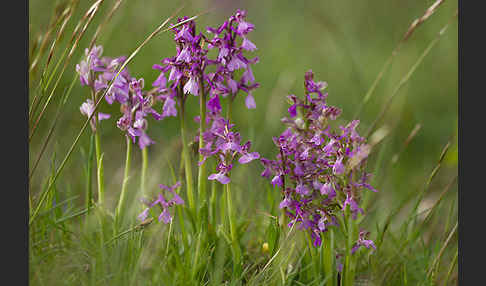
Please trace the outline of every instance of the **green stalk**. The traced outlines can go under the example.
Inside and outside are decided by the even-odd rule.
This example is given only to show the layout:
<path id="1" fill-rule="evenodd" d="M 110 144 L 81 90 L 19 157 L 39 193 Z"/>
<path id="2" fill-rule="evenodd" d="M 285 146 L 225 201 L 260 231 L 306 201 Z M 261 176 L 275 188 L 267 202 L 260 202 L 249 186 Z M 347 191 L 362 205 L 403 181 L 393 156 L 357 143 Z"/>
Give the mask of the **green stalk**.
<path id="1" fill-rule="evenodd" d="M 104 171 L 103 162 L 104 154 L 103 152 L 100 156 L 99 160 L 97 163 L 97 172 L 98 186 L 100 199 L 99 200 L 99 205 L 102 207 L 100 208 L 104 208 L 104 204 L 105 200 L 104 201 L 105 196 L 104 187 Z"/>
<path id="2" fill-rule="evenodd" d="M 98 191 L 98 201 L 99 211 L 96 212 L 101 228 L 100 240 L 100 244 L 103 245 L 104 237 L 106 230 L 106 225 L 104 221 L 105 202 L 104 181 L 103 154 L 101 152 L 100 134 L 100 130 L 98 117 L 98 113 L 97 111 L 92 119 L 95 123 L 95 127 L 93 132 L 94 136 L 95 149 L 96 163 L 97 185 Z M 91 89 L 91 94 L 93 102 L 97 102 L 98 98 L 94 89 Z"/>
<path id="3" fill-rule="evenodd" d="M 100 134 L 99 136 L 100 131 L 99 127 L 98 112 L 96 112 L 94 116 L 95 128 L 94 127 L 95 145 L 96 162 L 97 168 L 97 175 L 98 197 L 98 204 L 104 209 L 104 185 L 103 164 L 101 151 Z M 91 93 L 93 102 L 97 102 L 98 99 L 95 92 L 92 88 Z"/>
<path id="4" fill-rule="evenodd" d="M 236 221 L 233 204 L 231 196 L 231 186 L 230 188 L 231 183 L 226 184 L 226 199 L 230 231 L 232 249 L 234 260 L 234 274 L 238 277 L 241 272 L 241 251 L 237 240 Z M 232 95 L 229 97 L 227 115 L 229 121 L 231 121 L 233 96 Z M 230 177 L 230 173 L 227 173 L 228 177 Z"/>
<path id="5" fill-rule="evenodd" d="M 226 197 L 227 191 L 226 193 L 225 188 L 223 184 L 223 192 L 221 196 L 220 197 L 220 207 L 219 205 L 220 213 L 220 224 L 222 224 L 225 229 L 226 225 L 224 222 L 227 215 L 227 201 Z M 227 231 L 227 229 L 224 230 Z"/>
<path id="6" fill-rule="evenodd" d="M 192 168 L 192 164 L 190 155 L 189 148 L 186 138 L 185 114 L 183 95 L 181 89 L 179 87 L 179 94 L 181 99 L 180 104 L 181 114 L 180 118 L 181 126 L 182 150 L 184 160 L 184 164 L 186 181 L 186 185 L 188 201 L 189 209 L 192 215 L 196 214 L 195 213 L 195 206 L 193 189 L 194 189 L 193 183 Z"/>
<path id="7" fill-rule="evenodd" d="M 185 228 L 185 224 L 181 205 L 177 205 L 176 208 L 178 215 L 181 229 L 182 239 L 184 247 L 184 250 L 188 249 L 187 236 Z M 173 181 L 174 185 L 177 181 L 177 179 L 173 166 L 169 160 L 164 156 L 169 167 Z M 180 193 L 180 189 L 178 193 L 179 195 Z"/>
<path id="8" fill-rule="evenodd" d="M 201 236 L 202 232 L 199 232 L 196 241 L 196 247 L 195 254 L 193 260 L 193 264 L 191 270 L 191 281 L 192 279 L 195 283 L 196 282 L 195 280 L 197 272 L 199 261 L 200 252 L 201 244 L 202 237 Z"/>
<path id="9" fill-rule="evenodd" d="M 178 214 L 181 231 L 182 239 L 184 247 L 184 250 L 187 250 L 188 248 L 187 234 L 186 232 L 184 219 L 183 217 L 182 206 L 178 205 L 177 205 L 176 209 Z"/>
<path id="10" fill-rule="evenodd" d="M 146 147 L 142 149 L 142 162 L 141 179 L 140 186 L 143 198 L 144 197 L 146 196 L 145 181 L 146 183 L 146 173 L 148 165 L 148 148 Z"/>
<path id="11" fill-rule="evenodd" d="M 198 173 L 198 197 L 201 204 L 201 214 L 198 213 L 198 220 L 205 217 L 207 221 L 207 211 L 204 211 L 206 204 L 207 197 L 206 186 L 207 173 L 206 170 L 206 164 L 204 163 L 199 166 Z M 204 144 L 203 133 L 206 127 L 206 94 L 204 90 L 204 87 L 202 75 L 199 77 L 200 99 L 200 124 L 199 145 L 199 149 L 204 148 Z M 199 162 L 203 161 L 203 156 L 200 152 L 199 157 Z M 198 222 L 201 223 L 201 221 Z"/>
<path id="12" fill-rule="evenodd" d="M 458 253 L 456 250 L 453 260 L 450 265 L 446 278 L 444 281 L 447 286 L 448 281 L 449 283 L 449 277 L 450 279 L 451 273 L 452 273 L 457 262 L 458 257 Z"/>
<path id="13" fill-rule="evenodd" d="M 93 159 L 94 139 L 94 134 L 91 134 L 90 141 L 90 145 L 87 163 L 87 188 L 86 205 L 86 209 L 88 209 L 88 212 L 91 207 L 92 199 L 92 163 Z"/>
<path id="14" fill-rule="evenodd" d="M 332 229 L 329 229 L 324 235 L 324 239 L 322 243 L 323 247 L 322 251 L 323 257 L 324 271 L 325 277 L 327 280 L 325 286 L 335 286 L 337 283 L 335 272 L 334 259 L 334 233 Z"/>
<path id="15" fill-rule="evenodd" d="M 119 221 L 121 212 L 124 209 L 126 198 L 127 183 L 129 178 L 129 173 L 131 161 L 131 155 L 132 143 L 130 138 L 127 134 L 126 137 L 126 141 L 127 145 L 126 158 L 124 176 L 120 196 L 116 210 L 115 217 L 115 221 Z"/>
<path id="16" fill-rule="evenodd" d="M 226 192 L 227 206 L 229 222 L 230 229 L 231 243 L 234 260 L 234 274 L 238 277 L 241 272 L 241 252 L 237 238 L 236 221 L 233 204 L 231 196 L 231 192 L 230 183 L 226 184 Z"/>
<path id="17" fill-rule="evenodd" d="M 214 227 L 215 227 L 217 223 L 216 218 L 216 195 L 217 197 L 216 191 L 217 189 L 216 180 L 213 180 L 211 184 L 211 194 L 209 202 L 211 218 L 211 222 L 213 226 Z"/>
<path id="18" fill-rule="evenodd" d="M 345 260 L 343 278 L 343 286 L 353 286 L 354 282 L 356 269 L 355 270 L 356 258 L 357 254 L 352 256 L 351 251 L 353 246 L 357 240 L 358 236 L 357 230 L 357 226 L 356 222 L 352 218 L 351 212 L 349 206 L 347 206 L 345 212 L 346 221 L 347 225 L 347 233 L 346 256 Z"/>
<path id="19" fill-rule="evenodd" d="M 312 239 L 309 232 L 305 231 L 305 236 L 307 241 L 307 245 L 309 250 L 310 257 L 310 261 L 313 267 L 309 267 L 308 271 L 305 272 L 308 274 L 308 279 L 312 279 L 316 277 L 316 275 L 320 273 L 319 264 L 316 257 L 315 249 L 312 242 Z"/>
<path id="20" fill-rule="evenodd" d="M 104 197 L 105 199 L 104 192 L 104 183 L 103 166 L 103 162 L 102 158 L 100 142 L 99 129 L 98 129 L 94 132 L 95 138 L 95 148 L 97 167 L 97 174 L 98 196 L 98 203 L 103 209 L 104 205 Z"/>
<path id="21" fill-rule="evenodd" d="M 227 114 L 227 118 L 230 122 L 231 121 L 232 113 L 232 108 L 233 96 L 232 94 L 229 98 L 228 105 Z"/>

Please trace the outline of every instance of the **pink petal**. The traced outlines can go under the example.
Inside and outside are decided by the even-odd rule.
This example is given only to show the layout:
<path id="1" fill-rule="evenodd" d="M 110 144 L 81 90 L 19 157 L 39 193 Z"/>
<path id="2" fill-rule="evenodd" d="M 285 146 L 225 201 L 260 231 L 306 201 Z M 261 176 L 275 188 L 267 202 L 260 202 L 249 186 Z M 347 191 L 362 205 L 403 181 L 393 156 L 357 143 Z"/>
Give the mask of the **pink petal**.
<path id="1" fill-rule="evenodd" d="M 252 93 L 248 93 L 248 94 L 245 100 L 245 104 L 248 109 L 254 109 L 256 108 L 256 104 L 254 99 L 252 95 L 250 94 Z"/>

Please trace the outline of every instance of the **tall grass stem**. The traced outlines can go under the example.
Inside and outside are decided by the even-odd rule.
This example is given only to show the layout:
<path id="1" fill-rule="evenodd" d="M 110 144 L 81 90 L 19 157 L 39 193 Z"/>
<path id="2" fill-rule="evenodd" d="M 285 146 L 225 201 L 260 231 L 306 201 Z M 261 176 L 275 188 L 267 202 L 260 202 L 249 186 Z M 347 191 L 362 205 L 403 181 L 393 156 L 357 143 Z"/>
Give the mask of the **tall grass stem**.
<path id="1" fill-rule="evenodd" d="M 105 0 L 99 0 L 88 10 L 89 17 L 87 21 L 76 40 L 72 46 L 68 54 L 65 62 L 59 76 L 58 75 L 57 80 L 53 87 L 49 96 L 46 101 L 32 128 L 31 133 L 29 137 L 29 142 L 30 142 L 37 129 L 37 127 L 54 95 L 54 93 L 70 61 L 75 51 L 79 41 L 84 34 L 87 28 L 93 19 L 99 9 L 99 5 Z"/>
<path id="2" fill-rule="evenodd" d="M 393 100 L 401 89 L 409 80 L 414 73 L 417 68 L 422 62 L 423 60 L 437 43 L 440 39 L 440 38 L 445 32 L 451 23 L 457 16 L 457 10 L 456 12 L 449 22 L 438 32 L 436 36 L 429 44 L 424 51 L 410 69 L 404 76 L 388 98 L 387 99 L 382 109 L 369 128 L 367 132 L 366 137 L 368 137 L 374 130 L 377 125 L 384 116 L 386 112 L 389 108 Z"/>
<path id="3" fill-rule="evenodd" d="M 445 0 L 436 0 L 436 2 L 426 10 L 425 14 L 420 18 L 412 22 L 407 31 L 403 36 L 396 46 L 378 74 L 371 86 L 368 90 L 363 99 L 354 117 L 358 119 L 364 107 L 371 97 L 379 82 L 387 69 L 391 64 L 393 60 L 399 53 L 400 49 L 404 43 L 408 40 L 415 30 L 429 17 L 430 17 Z"/>

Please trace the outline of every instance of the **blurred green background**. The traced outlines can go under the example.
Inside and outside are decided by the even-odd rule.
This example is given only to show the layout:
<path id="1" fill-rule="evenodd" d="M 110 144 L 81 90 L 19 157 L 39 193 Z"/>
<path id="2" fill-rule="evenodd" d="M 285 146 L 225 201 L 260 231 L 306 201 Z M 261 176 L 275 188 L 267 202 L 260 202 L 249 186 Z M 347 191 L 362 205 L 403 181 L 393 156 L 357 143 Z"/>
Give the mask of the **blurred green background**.
<path id="1" fill-rule="evenodd" d="M 182 1 L 132 0 L 123 2 L 96 42 L 104 46 L 104 55 L 113 57 L 130 54 L 157 26 L 183 4 L 183 9 L 177 16 L 190 16 L 213 9 L 196 20 L 198 32 L 209 26 L 217 26 L 234 13 L 237 8 L 248 10 L 247 20 L 257 27 L 248 37 L 259 49 L 253 53 L 261 59 L 253 68 L 255 78 L 262 86 L 253 92 L 258 109 L 246 110 L 243 96 L 238 98 L 234 107 L 234 118 L 243 139 L 253 140 L 253 148 L 267 158 L 276 153 L 270 137 L 279 135 L 284 128 L 279 119 L 287 114 L 286 96 L 290 93 L 303 96 L 303 80 L 305 71 L 312 69 L 317 80 L 328 81 L 329 103 L 341 108 L 343 112 L 338 122 L 343 124 L 353 119 L 364 96 L 388 58 L 414 19 L 420 18 L 435 1 L 309 1 L 252 1 Z M 375 179 L 374 184 L 380 191 L 374 198 L 377 208 L 384 212 L 399 200 L 423 187 L 426 179 L 436 164 L 443 146 L 450 140 L 452 145 L 444 167 L 433 184 L 429 194 L 436 194 L 457 172 L 458 68 L 458 41 L 457 20 L 455 20 L 412 75 L 408 83 L 400 90 L 379 126 L 386 125 L 391 132 L 376 149 L 385 148 L 381 168 L 387 170 Z M 365 133 L 401 79 L 410 69 L 441 29 L 453 16 L 457 8 L 457 1 L 445 1 L 431 17 L 420 26 L 403 46 L 377 87 L 372 98 L 364 108 L 360 118 L 360 132 Z M 86 119 L 80 114 L 79 107 L 88 95 L 88 89 L 77 82 L 62 115 L 51 142 L 31 182 L 31 189 L 36 193 L 45 182 L 53 157 L 58 166 Z M 179 121 L 173 117 L 159 122 L 151 120 L 148 133 L 157 143 L 149 148 L 150 157 L 148 185 L 156 192 L 158 183 L 170 183 L 166 157 L 178 167 L 179 147 Z M 118 107 L 103 103 L 100 110 L 113 113 L 112 118 L 101 123 L 108 200 L 113 204 L 121 182 L 125 157 L 125 142 L 115 124 L 119 114 Z M 31 167 L 52 121 L 61 92 L 68 87 L 75 73 L 75 64 L 79 62 L 96 29 L 116 1 L 104 1 L 82 40 L 59 84 L 54 100 L 30 145 L 30 161 Z M 150 86 L 159 73 L 151 68 L 163 58 L 176 54 L 171 33 L 162 33 L 146 45 L 128 67 L 133 76 L 145 78 L 146 86 Z M 89 145 L 89 132 L 85 132 L 63 172 L 64 176 L 57 182 L 57 188 L 69 193 L 81 193 L 85 190 L 82 149 L 86 151 Z M 29 2 L 29 28 L 30 48 L 37 40 L 38 35 L 45 33 L 56 5 L 63 1 L 33 0 Z M 263 167 L 255 162 L 241 171 L 235 183 L 243 190 L 239 196 L 250 194 L 252 199 L 259 200 L 269 182 L 258 176 Z M 77 22 L 93 2 L 82 0 L 66 29 L 67 33 L 54 58 L 54 64 L 63 50 Z M 416 124 L 421 124 L 421 130 L 400 156 L 399 161 L 392 167 L 390 163 L 392 156 L 401 150 L 404 142 Z M 197 101 L 191 100 L 189 112 L 192 116 L 197 115 Z M 137 167 L 141 156 L 139 152 L 135 156 L 133 177 L 137 178 Z M 369 170 L 376 167 L 376 152 L 370 158 Z M 32 77 L 31 100 L 37 79 Z M 191 121 L 192 135 L 198 126 Z"/>

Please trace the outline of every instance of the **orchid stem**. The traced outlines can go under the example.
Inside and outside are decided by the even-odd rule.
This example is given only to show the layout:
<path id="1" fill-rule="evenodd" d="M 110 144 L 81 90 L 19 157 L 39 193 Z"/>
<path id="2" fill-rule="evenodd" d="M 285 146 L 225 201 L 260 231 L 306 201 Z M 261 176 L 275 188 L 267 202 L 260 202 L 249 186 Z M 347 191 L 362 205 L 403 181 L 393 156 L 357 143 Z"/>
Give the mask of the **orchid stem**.
<path id="1" fill-rule="evenodd" d="M 198 213 L 198 217 L 201 218 L 207 217 L 207 211 L 204 211 L 204 207 L 206 206 L 207 197 L 206 190 L 206 181 L 207 177 L 206 170 L 206 164 L 204 163 L 199 166 L 198 175 L 198 196 L 201 203 L 201 214 Z M 204 86 L 203 81 L 202 74 L 199 79 L 200 85 L 200 124 L 199 145 L 199 149 L 204 148 L 204 142 L 203 133 L 206 127 L 206 94 L 204 90 Z M 199 163 L 205 158 L 199 151 Z"/>
<path id="2" fill-rule="evenodd" d="M 97 167 L 97 173 L 98 195 L 98 203 L 101 208 L 104 208 L 104 201 L 105 196 L 104 191 L 104 184 L 103 167 L 103 163 L 102 159 L 101 148 L 99 132 L 99 128 L 98 127 L 94 134 L 95 136 L 95 148 Z"/>
<path id="3" fill-rule="evenodd" d="M 231 189 L 230 187 L 231 183 L 226 184 L 226 195 L 227 207 L 230 229 L 231 242 L 233 252 L 234 260 L 234 274 L 238 277 L 241 272 L 241 251 L 238 244 L 236 226 L 236 222 L 232 200 L 231 193 Z M 229 96 L 228 107 L 227 113 L 228 121 L 231 121 L 232 111 L 232 106 L 233 96 Z M 227 173 L 228 177 L 230 177 L 230 173 Z"/>
<path id="4" fill-rule="evenodd" d="M 235 275 L 239 276 L 241 269 L 241 252 L 237 238 L 236 221 L 234 209 L 231 194 L 230 182 L 226 186 L 226 192 L 227 206 L 230 229 L 231 243 L 234 259 L 234 265 Z"/>
<path id="5" fill-rule="evenodd" d="M 309 232 L 305 232 L 305 236 L 307 241 L 308 249 L 309 249 L 310 261 L 312 261 L 312 265 L 313 267 L 309 269 L 307 273 L 309 278 L 312 277 L 313 277 L 320 272 L 318 268 L 318 263 L 316 263 L 316 257 L 315 248 L 313 245 L 312 239 L 310 234 Z"/>
<path id="6" fill-rule="evenodd" d="M 232 113 L 232 109 L 233 95 L 230 95 L 229 97 L 227 113 L 227 120 L 230 121 L 231 121 Z"/>
<path id="7" fill-rule="evenodd" d="M 97 112 L 93 118 L 94 122 L 95 129 L 94 127 L 95 147 L 96 160 L 97 172 L 97 177 L 98 197 L 98 205 L 102 208 L 104 208 L 104 187 L 103 164 L 101 150 L 99 122 Z M 92 101 L 97 102 L 96 92 L 92 88 L 91 93 Z"/>
<path id="8" fill-rule="evenodd" d="M 332 229 L 330 229 L 324 234 L 324 239 L 322 243 L 323 247 L 322 252 L 323 250 L 324 273 L 327 280 L 325 286 L 333 286 L 337 285 L 336 277 L 335 273 L 334 254 L 334 233 Z"/>
<path id="9" fill-rule="evenodd" d="M 146 179 L 146 173 L 148 166 L 148 148 L 146 145 L 146 147 L 142 149 L 142 162 L 141 179 L 140 186 L 142 194 L 143 197 L 147 196 L 145 187 Z"/>
<path id="10" fill-rule="evenodd" d="M 130 166 L 131 162 L 131 155 L 132 143 L 130 138 L 127 134 L 126 137 L 126 141 L 127 145 L 126 158 L 124 176 L 119 201 L 116 210 L 115 217 L 115 221 L 119 222 L 121 212 L 123 211 L 125 204 L 126 198 L 127 182 L 128 184 Z"/>
<path id="11" fill-rule="evenodd" d="M 185 250 L 188 249 L 187 234 L 186 232 L 184 219 L 183 217 L 182 206 L 178 205 L 177 208 L 177 209 L 179 220 L 181 231 L 182 236 L 182 240 L 184 247 Z"/>
<path id="12" fill-rule="evenodd" d="M 345 210 L 345 215 L 347 227 L 347 235 L 346 254 L 344 268 L 343 282 L 343 286 L 350 286 L 354 285 L 355 275 L 355 262 L 357 254 L 355 255 L 352 254 L 352 248 L 358 237 L 356 221 L 352 219 L 352 214 L 348 205 Z"/>
<path id="13" fill-rule="evenodd" d="M 87 188 L 86 205 L 86 209 L 89 211 L 91 207 L 92 201 L 92 175 L 93 155 L 94 143 L 95 139 L 94 138 L 94 134 L 91 134 L 90 141 L 90 145 L 87 162 Z"/>
<path id="14" fill-rule="evenodd" d="M 211 208 L 210 207 L 211 218 L 211 222 L 213 226 L 216 226 L 217 222 L 216 217 L 216 194 L 217 188 L 216 181 L 212 181 L 211 186 L 211 194 L 209 204 Z"/>
<path id="15" fill-rule="evenodd" d="M 187 143 L 186 136 L 185 115 L 183 94 L 179 89 L 180 100 L 181 98 L 180 104 L 181 114 L 180 118 L 181 124 L 182 150 L 184 161 L 187 195 L 189 207 L 191 214 L 194 215 L 195 213 L 195 206 L 193 189 L 194 189 L 193 183 L 192 170 L 192 166 L 191 159 L 189 151 L 189 147 Z"/>

